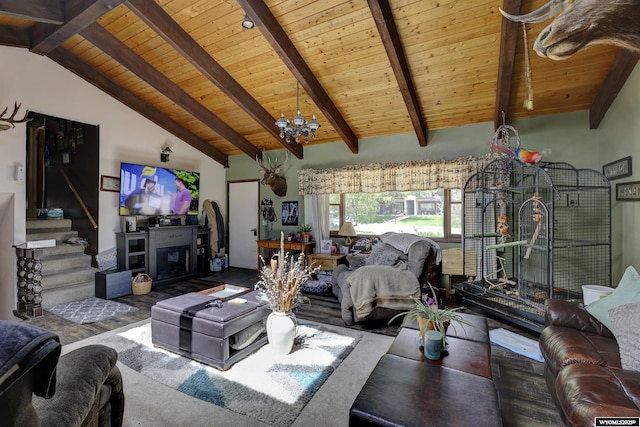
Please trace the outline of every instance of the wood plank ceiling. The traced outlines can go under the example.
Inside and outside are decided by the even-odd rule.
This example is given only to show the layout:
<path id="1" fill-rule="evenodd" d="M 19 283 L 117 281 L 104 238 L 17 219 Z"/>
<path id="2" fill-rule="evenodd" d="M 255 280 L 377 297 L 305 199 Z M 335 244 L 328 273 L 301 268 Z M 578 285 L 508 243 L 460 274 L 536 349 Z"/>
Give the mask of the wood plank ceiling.
<path id="1" fill-rule="evenodd" d="M 590 128 L 596 128 L 637 61 L 637 56 L 610 46 L 592 47 L 563 62 L 537 57 L 530 46 L 545 23 L 527 26 L 535 109 L 529 111 L 522 106 L 527 94 L 522 26 L 502 19 L 498 7 L 514 13 L 526 13 L 542 5 L 545 0 L 268 0 L 262 1 L 246 0 L 6 0 L 0 3 L 0 44 L 25 48 L 36 54 L 45 55 L 127 105 L 227 167 L 229 155 L 245 153 L 253 158 L 265 151 L 284 147 L 301 159 L 306 143 L 283 142 L 274 123 L 282 112 L 289 120 L 296 114 L 296 83 L 300 84 L 300 110 L 308 121 L 314 113 L 322 126 L 309 144 L 343 143 L 355 154 L 363 138 L 414 132 L 421 147 L 429 144 L 427 131 L 493 121 L 496 126 L 510 119 L 590 110 Z M 257 25 L 251 30 L 242 29 L 241 23 L 246 13 Z"/>

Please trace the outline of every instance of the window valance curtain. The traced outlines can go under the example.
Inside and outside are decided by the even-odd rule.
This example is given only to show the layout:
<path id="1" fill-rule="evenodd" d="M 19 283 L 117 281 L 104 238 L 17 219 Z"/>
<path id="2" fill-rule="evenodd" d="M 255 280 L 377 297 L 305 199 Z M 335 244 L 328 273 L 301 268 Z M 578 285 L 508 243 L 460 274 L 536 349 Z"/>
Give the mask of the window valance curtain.
<path id="1" fill-rule="evenodd" d="M 350 165 L 339 168 L 317 170 L 309 169 L 298 170 L 299 193 L 305 195 L 364 193 L 372 193 L 392 191 L 416 191 L 441 188 L 448 189 L 463 188 L 468 178 L 480 171 L 492 160 L 496 158 L 494 154 L 488 154 L 484 156 L 461 158 L 450 160 L 415 161 L 399 163 L 379 163 L 364 165 Z"/>

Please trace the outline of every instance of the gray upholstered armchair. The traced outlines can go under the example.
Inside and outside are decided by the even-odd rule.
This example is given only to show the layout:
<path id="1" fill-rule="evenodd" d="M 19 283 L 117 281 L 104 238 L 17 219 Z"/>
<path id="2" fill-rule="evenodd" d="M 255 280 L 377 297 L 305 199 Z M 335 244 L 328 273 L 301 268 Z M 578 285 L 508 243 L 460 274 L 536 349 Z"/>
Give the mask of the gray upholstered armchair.
<path id="1" fill-rule="evenodd" d="M 79 348 L 60 357 L 61 349 L 58 336 L 49 331 L 19 322 L 0 321 L 0 410 L 2 426 L 57 426 L 61 427 L 80 426 L 118 427 L 123 424 L 124 398 L 121 374 L 116 364 L 117 354 L 114 349 L 101 345 L 91 345 Z"/>
<path id="2" fill-rule="evenodd" d="M 341 313 L 345 324 L 350 325 L 368 319 L 390 318 L 400 310 L 408 310 L 414 306 L 413 298 L 420 298 L 421 288 L 427 281 L 431 265 L 440 263 L 440 246 L 430 239 L 412 234 L 388 232 L 380 236 L 381 242 L 375 245 L 369 255 L 363 258 L 349 256 L 350 268 L 340 264 L 333 272 L 332 283 L 332 291 L 341 303 Z M 360 260 L 361 266 L 355 263 Z"/>

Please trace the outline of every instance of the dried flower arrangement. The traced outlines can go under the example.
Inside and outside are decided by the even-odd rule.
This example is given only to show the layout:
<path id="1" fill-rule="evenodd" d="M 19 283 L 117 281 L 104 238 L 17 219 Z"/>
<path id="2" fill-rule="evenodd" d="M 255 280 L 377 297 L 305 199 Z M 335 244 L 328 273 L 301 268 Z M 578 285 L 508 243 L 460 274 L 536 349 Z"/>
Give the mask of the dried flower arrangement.
<path id="1" fill-rule="evenodd" d="M 255 290 L 259 291 L 260 297 L 267 301 L 273 310 L 286 313 L 291 312 L 294 307 L 299 304 L 309 300 L 300 293 L 302 285 L 311 277 L 313 269 L 312 265 L 305 267 L 305 258 L 304 253 L 300 255 L 296 261 L 292 255 L 287 261 L 287 255 L 284 251 L 284 233 L 281 231 L 281 241 L 280 250 L 277 255 L 277 259 L 271 259 L 269 267 L 261 256 L 262 264 L 262 268 L 260 276 L 255 286 Z"/>

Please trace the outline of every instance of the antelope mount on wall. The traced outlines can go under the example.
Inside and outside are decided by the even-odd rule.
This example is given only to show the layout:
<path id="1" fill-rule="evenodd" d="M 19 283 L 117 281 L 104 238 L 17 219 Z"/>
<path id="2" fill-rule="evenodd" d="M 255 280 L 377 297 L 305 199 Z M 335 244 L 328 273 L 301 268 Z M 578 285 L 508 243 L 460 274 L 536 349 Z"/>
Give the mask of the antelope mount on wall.
<path id="1" fill-rule="evenodd" d="M 534 50 L 541 56 L 556 60 L 566 59 L 590 45 L 597 44 L 610 44 L 640 52 L 640 0 L 552 0 L 537 10 L 525 15 L 512 15 L 500 10 L 507 19 L 518 22 L 531 23 L 536 23 L 555 17 L 554 21 L 540 32 L 534 44 Z"/>
<path id="2" fill-rule="evenodd" d="M 281 166 L 288 160 L 288 152 L 286 152 L 284 161 L 278 164 L 276 157 L 275 165 L 271 165 L 271 160 L 268 161 L 269 166 L 268 168 L 264 166 L 263 162 L 256 157 L 256 161 L 260 167 L 260 168 L 263 173 L 263 177 L 261 183 L 269 186 L 275 195 L 282 197 L 286 195 L 287 191 L 287 184 L 285 178 L 279 175 Z"/>
<path id="3" fill-rule="evenodd" d="M 9 117 L 4 117 L 8 110 L 8 107 L 4 109 L 0 115 L 0 131 L 7 130 L 14 128 L 16 123 L 20 123 L 27 122 L 32 119 L 27 117 L 28 112 L 27 111 L 22 119 L 16 119 L 15 117 L 21 105 L 21 104 L 15 101 L 13 113 Z"/>

